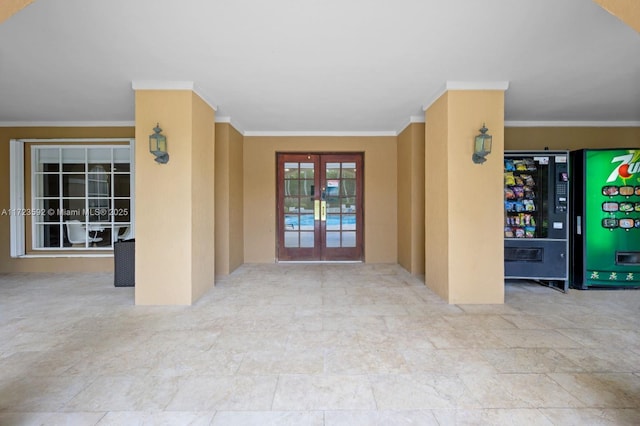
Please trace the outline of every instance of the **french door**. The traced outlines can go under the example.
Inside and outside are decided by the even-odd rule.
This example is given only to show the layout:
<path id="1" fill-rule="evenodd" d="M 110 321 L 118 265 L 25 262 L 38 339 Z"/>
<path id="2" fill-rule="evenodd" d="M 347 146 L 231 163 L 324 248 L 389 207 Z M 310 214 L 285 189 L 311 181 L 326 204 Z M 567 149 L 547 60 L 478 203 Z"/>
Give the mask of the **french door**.
<path id="1" fill-rule="evenodd" d="M 361 153 L 349 154 L 312 154 L 278 153 L 277 158 L 277 222 L 278 242 L 277 252 L 279 261 L 359 261 L 363 259 L 363 157 Z"/>

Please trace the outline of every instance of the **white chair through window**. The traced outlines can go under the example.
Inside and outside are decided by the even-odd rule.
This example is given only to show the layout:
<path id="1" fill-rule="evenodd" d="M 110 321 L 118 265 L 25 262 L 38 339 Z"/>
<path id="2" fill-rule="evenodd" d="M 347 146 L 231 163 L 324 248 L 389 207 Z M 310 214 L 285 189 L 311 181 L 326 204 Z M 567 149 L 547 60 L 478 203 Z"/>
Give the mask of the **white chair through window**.
<path id="1" fill-rule="evenodd" d="M 90 244 L 102 241 L 103 239 L 100 237 L 88 235 L 84 224 L 77 220 L 70 220 L 65 222 L 66 227 L 67 231 L 67 237 L 70 243 L 75 246 L 85 246 L 87 242 Z"/>
<path id="2" fill-rule="evenodd" d="M 120 241 L 125 241 L 133 239 L 134 237 L 133 227 L 131 226 L 127 226 L 124 231 L 121 235 L 118 235 L 117 239 Z"/>

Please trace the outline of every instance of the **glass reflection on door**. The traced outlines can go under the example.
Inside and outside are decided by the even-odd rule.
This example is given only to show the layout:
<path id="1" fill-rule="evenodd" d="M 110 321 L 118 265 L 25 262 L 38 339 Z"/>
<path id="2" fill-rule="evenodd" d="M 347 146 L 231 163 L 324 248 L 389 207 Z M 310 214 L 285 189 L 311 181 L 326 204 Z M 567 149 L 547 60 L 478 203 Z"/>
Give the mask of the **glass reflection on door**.
<path id="1" fill-rule="evenodd" d="M 288 248 L 313 248 L 315 244 L 314 202 L 315 192 L 315 165 L 311 162 L 284 162 L 284 169 L 284 231 L 284 246 Z"/>
<path id="2" fill-rule="evenodd" d="M 325 196 L 327 216 L 326 221 L 326 230 L 325 239 L 327 247 L 356 247 L 356 232 L 357 228 L 356 213 L 356 163 L 352 162 L 331 162 L 326 164 L 325 168 L 326 184 L 326 191 Z"/>

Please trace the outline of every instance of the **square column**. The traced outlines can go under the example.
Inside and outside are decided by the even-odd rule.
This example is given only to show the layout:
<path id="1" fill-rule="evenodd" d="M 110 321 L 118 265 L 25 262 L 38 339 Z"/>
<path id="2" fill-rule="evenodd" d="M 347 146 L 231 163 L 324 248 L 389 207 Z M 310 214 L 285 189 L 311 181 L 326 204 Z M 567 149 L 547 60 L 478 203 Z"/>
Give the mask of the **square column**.
<path id="1" fill-rule="evenodd" d="M 190 305 L 214 285 L 215 238 L 214 233 L 214 152 L 215 116 L 214 109 L 195 93 L 182 85 L 176 90 L 156 90 L 134 82 L 135 98 L 136 173 L 135 179 L 136 215 L 135 219 L 136 263 L 135 299 L 136 305 Z M 170 159 L 167 164 L 157 164 L 149 150 L 149 136 L 158 122 L 166 137 Z"/>
<path id="2" fill-rule="evenodd" d="M 454 85 L 449 84 L 444 92 L 426 110 L 425 186 L 425 284 L 448 302 L 454 304 L 504 304 L 503 182 L 504 132 L 504 84 L 487 90 L 473 88 L 453 89 Z M 484 123 L 493 137 L 493 148 L 484 164 L 475 164 L 472 160 L 474 138 Z"/>
<path id="3" fill-rule="evenodd" d="M 216 136 L 215 149 L 215 163 L 216 229 L 216 250 L 215 269 L 218 276 L 228 275 L 244 263 L 244 240 L 243 219 L 244 215 L 243 188 L 243 136 L 230 123 L 218 123 L 215 127 Z"/>

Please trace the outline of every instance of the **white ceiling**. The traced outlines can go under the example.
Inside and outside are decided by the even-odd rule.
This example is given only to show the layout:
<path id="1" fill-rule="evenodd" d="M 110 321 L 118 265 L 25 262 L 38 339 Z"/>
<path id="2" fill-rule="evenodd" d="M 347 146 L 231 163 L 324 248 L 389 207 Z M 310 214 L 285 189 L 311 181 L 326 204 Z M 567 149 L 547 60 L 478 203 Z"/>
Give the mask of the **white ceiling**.
<path id="1" fill-rule="evenodd" d="M 640 123 L 640 34 L 589 0 L 105 0 L 37 0 L 0 25 L 0 124 L 35 123 L 125 123 L 134 121 L 133 81 L 193 81 L 200 96 L 218 108 L 217 114 L 247 133 L 326 132 L 398 132 L 414 117 L 424 117 L 422 108 L 448 82 L 507 81 L 505 120 L 513 122 L 572 121 Z"/>

